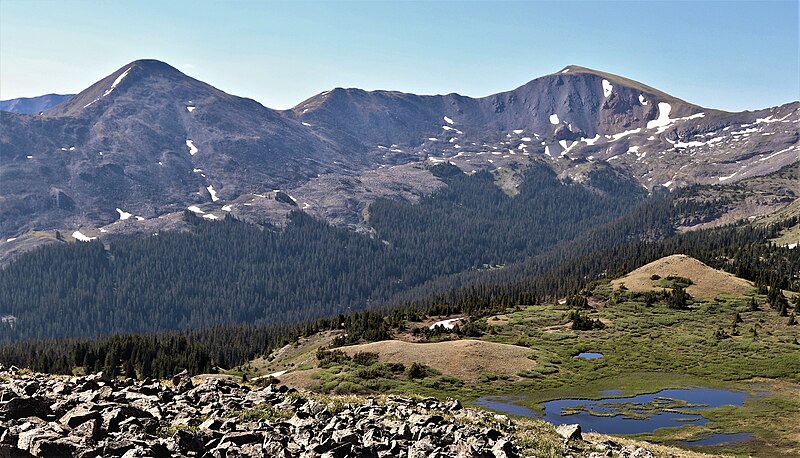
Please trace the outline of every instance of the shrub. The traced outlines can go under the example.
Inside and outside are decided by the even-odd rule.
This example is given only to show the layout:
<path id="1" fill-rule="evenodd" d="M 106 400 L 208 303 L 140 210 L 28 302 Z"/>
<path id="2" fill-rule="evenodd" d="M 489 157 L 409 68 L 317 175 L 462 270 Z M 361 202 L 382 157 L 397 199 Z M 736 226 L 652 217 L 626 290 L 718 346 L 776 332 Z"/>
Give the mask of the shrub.
<path id="1" fill-rule="evenodd" d="M 377 361 L 379 356 L 378 353 L 370 352 L 358 352 L 352 356 L 352 360 L 355 364 L 363 366 L 368 366 L 373 364 Z"/>
<path id="2" fill-rule="evenodd" d="M 323 348 L 319 348 L 316 353 L 316 357 L 320 362 L 318 367 L 328 367 L 335 364 L 340 364 L 347 361 L 351 360 L 350 356 L 349 356 L 341 350 L 336 349 L 332 350 L 327 350 Z"/>
<path id="3" fill-rule="evenodd" d="M 419 379 L 440 374 L 439 372 L 428 366 L 415 362 L 409 367 L 407 371 L 407 375 L 409 379 Z"/>
<path id="4" fill-rule="evenodd" d="M 570 321 L 572 321 L 572 330 L 585 330 L 602 329 L 606 327 L 601 321 L 596 319 L 592 319 L 577 310 L 572 310 L 568 316 Z"/>

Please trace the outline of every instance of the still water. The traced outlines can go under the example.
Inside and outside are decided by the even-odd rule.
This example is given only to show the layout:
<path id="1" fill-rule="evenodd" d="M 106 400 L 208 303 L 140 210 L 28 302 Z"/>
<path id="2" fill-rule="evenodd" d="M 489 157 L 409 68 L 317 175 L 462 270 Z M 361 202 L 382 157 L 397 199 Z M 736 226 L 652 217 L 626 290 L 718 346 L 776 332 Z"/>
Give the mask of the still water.
<path id="1" fill-rule="evenodd" d="M 565 399 L 555 400 L 543 403 L 544 415 L 516 403 L 525 398 L 518 396 L 488 396 L 479 398 L 476 404 L 494 410 L 516 415 L 541 418 L 553 424 L 572 423 L 579 423 L 584 431 L 591 431 L 607 434 L 634 434 L 651 432 L 659 428 L 681 426 L 687 424 L 704 425 L 708 420 L 692 412 L 696 410 L 731 405 L 742 406 L 747 393 L 726 390 L 703 388 L 688 388 L 663 390 L 656 393 L 619 398 L 606 398 L 598 400 Z M 696 441 L 691 445 L 710 445 Z M 700 440 L 712 440 L 713 437 Z M 737 439 L 729 438 L 726 442 Z"/>

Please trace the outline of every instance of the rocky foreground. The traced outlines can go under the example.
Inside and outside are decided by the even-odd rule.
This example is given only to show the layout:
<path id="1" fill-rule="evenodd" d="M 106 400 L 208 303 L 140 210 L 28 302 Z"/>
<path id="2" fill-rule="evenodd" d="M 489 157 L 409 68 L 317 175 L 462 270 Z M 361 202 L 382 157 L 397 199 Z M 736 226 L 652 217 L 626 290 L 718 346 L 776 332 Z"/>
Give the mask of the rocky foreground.
<path id="1" fill-rule="evenodd" d="M 592 443 L 582 440 L 578 425 L 564 425 L 556 430 L 545 423 L 536 421 L 521 422 L 487 412 L 463 408 L 457 400 L 441 402 L 433 398 L 416 399 L 393 396 L 369 398 L 315 395 L 272 385 L 255 389 L 221 378 L 211 378 L 195 385 L 186 374 L 175 376 L 171 383 L 154 380 L 112 380 L 101 373 L 82 377 L 58 377 L 12 370 L 0 370 L 0 457 L 59 456 L 94 457 L 160 457 L 181 456 L 226 457 L 497 457 L 540 456 L 653 457 L 649 450 L 608 440 Z"/>

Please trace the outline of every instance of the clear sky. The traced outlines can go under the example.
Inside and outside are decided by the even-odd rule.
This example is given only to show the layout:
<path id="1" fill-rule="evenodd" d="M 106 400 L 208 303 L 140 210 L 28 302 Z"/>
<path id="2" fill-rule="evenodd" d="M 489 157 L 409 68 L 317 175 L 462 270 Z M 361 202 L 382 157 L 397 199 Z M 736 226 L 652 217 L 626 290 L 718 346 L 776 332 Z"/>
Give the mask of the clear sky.
<path id="1" fill-rule="evenodd" d="M 319 92 L 336 87 L 397 90 L 422 94 L 455 92 L 470 96 L 483 96 L 510 89 L 573 63 L 626 76 L 702 106 L 731 110 L 758 109 L 800 99 L 800 45 L 798 0 L 737 2 L 729 1 L 594 1 L 394 2 L 382 1 L 360 2 L 172 1 L 0 0 L 0 99 L 55 93 L 76 93 L 134 59 L 151 58 L 162 60 L 201 80 L 232 94 L 253 98 L 272 108 L 288 108 Z"/>

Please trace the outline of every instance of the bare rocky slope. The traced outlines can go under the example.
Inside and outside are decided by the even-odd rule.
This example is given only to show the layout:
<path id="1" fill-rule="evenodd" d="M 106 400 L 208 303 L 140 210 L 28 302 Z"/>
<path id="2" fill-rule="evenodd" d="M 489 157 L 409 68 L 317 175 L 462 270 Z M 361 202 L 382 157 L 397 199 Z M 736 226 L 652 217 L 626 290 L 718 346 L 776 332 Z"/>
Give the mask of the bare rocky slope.
<path id="1" fill-rule="evenodd" d="M 459 401 L 383 396 L 376 398 L 329 396 L 297 391 L 271 385 L 261 388 L 248 387 L 223 378 L 209 378 L 197 385 L 186 375 L 176 375 L 170 384 L 154 380 L 110 379 L 101 373 L 80 377 L 55 377 L 39 374 L 23 373 L 13 368 L 0 370 L 4 382 L 0 389 L 0 456 L 21 457 L 139 457 L 203 456 L 214 457 L 420 457 L 507 458 L 525 456 L 621 457 L 700 456 L 683 450 L 592 434 L 583 441 L 579 425 L 564 425 L 556 428 L 537 420 L 513 420 L 503 415 L 463 408 Z"/>
<path id="2" fill-rule="evenodd" d="M 0 112 L 0 258 L 52 239 L 54 229 L 81 239 L 181 228 L 177 216 L 187 208 L 212 220 L 230 213 L 247 220 L 281 222 L 288 211 L 298 208 L 338 224 L 358 226 L 365 221 L 367 205 L 382 196 L 412 201 L 444 185 L 428 171 L 428 165 L 449 161 L 467 173 L 488 169 L 512 195 L 523 171 L 532 163 L 545 163 L 563 176 L 582 182 L 591 170 L 608 166 L 652 192 L 698 183 L 730 183 L 767 174 L 799 161 L 800 102 L 750 112 L 730 113 L 696 106 L 638 82 L 574 65 L 537 79 L 511 91 L 475 99 L 454 94 L 425 96 L 395 92 L 337 88 L 312 97 L 290 110 L 276 111 L 251 100 L 230 95 L 156 60 L 131 62 L 60 105 L 35 116 Z"/>

